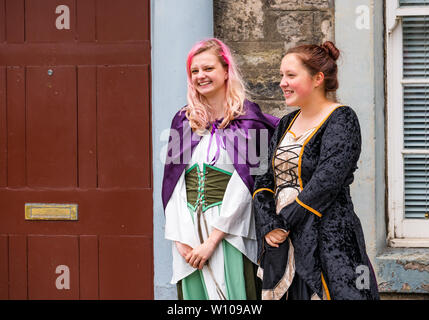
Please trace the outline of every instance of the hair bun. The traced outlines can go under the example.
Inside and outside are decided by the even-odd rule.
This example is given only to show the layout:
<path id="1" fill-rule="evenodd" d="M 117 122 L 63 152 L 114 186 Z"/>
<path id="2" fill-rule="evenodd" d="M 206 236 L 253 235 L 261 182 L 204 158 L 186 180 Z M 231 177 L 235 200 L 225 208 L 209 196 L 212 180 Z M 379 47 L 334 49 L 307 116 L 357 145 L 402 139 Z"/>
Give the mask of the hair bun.
<path id="1" fill-rule="evenodd" d="M 333 42 L 329 41 L 325 41 L 321 46 L 334 61 L 336 61 L 340 55 L 340 52 L 336 47 Z"/>

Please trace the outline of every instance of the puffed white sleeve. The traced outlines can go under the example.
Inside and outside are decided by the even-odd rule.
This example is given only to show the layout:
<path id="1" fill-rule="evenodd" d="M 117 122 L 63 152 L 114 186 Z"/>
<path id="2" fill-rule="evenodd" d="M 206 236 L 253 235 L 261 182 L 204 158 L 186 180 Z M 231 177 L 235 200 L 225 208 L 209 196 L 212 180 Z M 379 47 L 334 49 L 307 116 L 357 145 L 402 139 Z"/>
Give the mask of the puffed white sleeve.
<path id="1" fill-rule="evenodd" d="M 169 240 L 176 241 L 186 244 L 194 248 L 199 244 L 193 231 L 193 222 L 187 205 L 186 188 L 184 174 L 183 172 L 167 204 L 165 211 L 165 238 Z M 172 242 L 172 249 L 173 271 L 171 283 L 175 284 L 179 281 L 195 271 L 195 269 L 191 267 L 179 253 L 174 242 Z"/>
<path id="2" fill-rule="evenodd" d="M 193 224 L 192 217 L 187 206 L 186 188 L 185 181 L 185 172 L 183 172 L 179 179 L 167 204 L 165 211 L 165 238 L 169 240 L 176 241 L 186 244 L 192 247 L 194 247 L 199 244 L 198 239 L 196 239 L 193 229 Z"/>

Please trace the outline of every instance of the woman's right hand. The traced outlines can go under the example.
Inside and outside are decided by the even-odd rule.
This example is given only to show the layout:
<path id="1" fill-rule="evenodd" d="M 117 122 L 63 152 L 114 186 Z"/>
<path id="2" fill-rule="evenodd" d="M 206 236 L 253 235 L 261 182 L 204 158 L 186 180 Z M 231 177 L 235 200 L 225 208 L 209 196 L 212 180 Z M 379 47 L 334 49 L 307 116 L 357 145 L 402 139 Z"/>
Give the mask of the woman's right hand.
<path id="1" fill-rule="evenodd" d="M 176 247 L 181 256 L 185 259 L 185 258 L 189 252 L 190 252 L 194 249 L 193 248 L 187 245 L 177 241 L 175 241 Z"/>
<path id="2" fill-rule="evenodd" d="M 283 243 L 286 239 L 289 234 L 290 233 L 285 231 L 285 230 L 280 229 L 276 229 L 271 231 L 265 235 L 265 239 L 268 244 L 273 247 L 279 247 L 279 244 Z"/>

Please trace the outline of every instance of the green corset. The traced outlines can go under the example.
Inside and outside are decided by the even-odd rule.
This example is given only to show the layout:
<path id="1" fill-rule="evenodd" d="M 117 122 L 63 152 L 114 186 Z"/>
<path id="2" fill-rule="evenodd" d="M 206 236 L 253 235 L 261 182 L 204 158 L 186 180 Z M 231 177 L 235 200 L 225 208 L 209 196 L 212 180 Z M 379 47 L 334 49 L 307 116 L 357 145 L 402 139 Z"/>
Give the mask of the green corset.
<path id="1" fill-rule="evenodd" d="M 215 206 L 220 205 L 222 202 L 226 188 L 231 177 L 232 173 L 223 170 L 213 166 L 204 163 L 203 168 L 203 172 L 201 172 L 198 164 L 195 164 L 185 172 L 186 189 L 188 205 L 195 212 L 200 204 L 203 212 L 209 208 Z"/>

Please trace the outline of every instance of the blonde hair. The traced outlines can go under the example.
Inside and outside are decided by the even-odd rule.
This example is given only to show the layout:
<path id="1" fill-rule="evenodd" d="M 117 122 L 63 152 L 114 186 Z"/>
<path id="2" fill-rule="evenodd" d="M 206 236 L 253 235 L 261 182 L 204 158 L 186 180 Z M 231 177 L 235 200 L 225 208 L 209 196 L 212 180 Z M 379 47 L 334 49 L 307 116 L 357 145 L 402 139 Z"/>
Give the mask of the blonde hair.
<path id="1" fill-rule="evenodd" d="M 184 109 L 186 112 L 186 116 L 190 123 L 192 130 L 204 131 L 210 124 L 210 111 L 212 108 L 207 102 L 204 96 L 197 91 L 192 82 L 191 75 L 191 64 L 194 56 L 206 51 L 212 51 L 219 59 L 223 67 L 227 69 L 228 75 L 226 82 L 226 102 L 225 117 L 218 128 L 225 128 L 230 122 L 230 121 L 244 113 L 245 88 L 244 83 L 241 77 L 228 47 L 221 41 L 215 38 L 205 40 L 201 41 L 194 45 L 188 54 L 187 61 L 187 79 L 188 85 L 187 98 L 188 104 Z"/>

